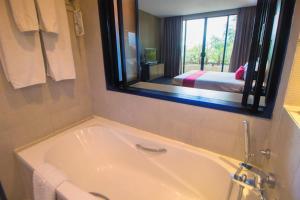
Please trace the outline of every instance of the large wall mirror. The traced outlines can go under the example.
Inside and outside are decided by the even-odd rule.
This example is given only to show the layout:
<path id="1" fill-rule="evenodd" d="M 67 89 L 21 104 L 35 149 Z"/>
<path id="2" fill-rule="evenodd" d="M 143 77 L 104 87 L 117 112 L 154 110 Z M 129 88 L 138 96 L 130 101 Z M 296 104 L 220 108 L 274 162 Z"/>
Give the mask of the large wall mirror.
<path id="1" fill-rule="evenodd" d="M 99 0 L 99 6 L 104 53 L 106 77 L 108 89 L 139 95 L 229 111 L 256 115 L 264 117 L 271 117 L 284 59 L 294 7 L 295 0 L 212 0 L 208 1 L 198 0 Z"/>

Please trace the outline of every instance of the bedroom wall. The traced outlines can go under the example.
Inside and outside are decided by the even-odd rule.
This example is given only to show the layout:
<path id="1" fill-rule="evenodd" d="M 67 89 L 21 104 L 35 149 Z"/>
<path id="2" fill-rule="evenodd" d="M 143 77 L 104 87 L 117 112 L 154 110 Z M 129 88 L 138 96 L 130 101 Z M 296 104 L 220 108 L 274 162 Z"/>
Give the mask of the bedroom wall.
<path id="1" fill-rule="evenodd" d="M 82 6 L 84 17 L 86 32 L 86 46 L 88 66 L 91 78 L 91 85 L 93 101 L 93 106 L 95 114 L 138 128 L 171 138 L 216 152 L 236 158 L 242 158 L 243 153 L 243 133 L 242 120 L 246 119 L 250 121 L 254 142 L 254 147 L 259 150 L 264 143 L 266 134 L 271 126 L 271 121 L 269 120 L 203 108 L 154 99 L 108 91 L 106 90 L 102 52 L 101 40 L 97 6 L 97 0 L 87 0 Z"/>
<path id="2" fill-rule="evenodd" d="M 74 31 L 74 25 L 72 13 L 69 13 L 71 36 L 73 50 L 75 61 L 77 77 L 76 81 L 69 81 L 55 82 L 49 79 L 46 84 L 15 90 L 12 87 L 7 81 L 5 77 L 0 62 L 0 179 L 8 196 L 8 200 L 25 200 L 27 196 L 23 190 L 22 179 L 19 168 L 19 164 L 14 153 L 14 149 L 46 136 L 56 130 L 60 129 L 85 118 L 92 115 L 92 108 L 88 73 L 83 52 L 84 48 L 83 38 L 76 38 Z M 5 8 L 0 7 L 0 12 Z"/>
<path id="3" fill-rule="evenodd" d="M 140 35 L 142 46 L 141 50 L 143 51 L 143 49 L 148 48 L 156 48 L 157 50 L 157 59 L 161 58 L 160 57 L 161 29 L 161 18 L 157 17 L 139 9 L 139 13 Z"/>

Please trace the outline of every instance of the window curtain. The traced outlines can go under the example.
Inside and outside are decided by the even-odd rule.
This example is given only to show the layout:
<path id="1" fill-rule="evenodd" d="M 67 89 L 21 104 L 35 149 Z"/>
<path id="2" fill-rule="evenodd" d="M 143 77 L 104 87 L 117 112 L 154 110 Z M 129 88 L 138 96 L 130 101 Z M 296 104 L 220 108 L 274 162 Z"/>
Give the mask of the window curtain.
<path id="1" fill-rule="evenodd" d="M 170 77 L 172 78 L 179 75 L 180 73 L 181 60 L 182 46 L 182 41 L 183 17 L 181 16 L 178 16 L 174 17 L 169 17 L 164 19 L 163 26 L 163 33 L 162 54 L 162 61 L 165 65 L 165 69 L 164 73 L 165 77 Z"/>
<path id="2" fill-rule="evenodd" d="M 256 7 L 247 7 L 245 8 L 241 8 L 238 15 L 237 22 L 236 34 L 234 44 L 233 50 L 231 58 L 229 70 L 230 72 L 234 72 L 242 65 L 243 65 L 248 62 L 249 57 L 251 48 L 251 41 L 253 33 L 253 30 L 255 22 L 256 11 Z"/>

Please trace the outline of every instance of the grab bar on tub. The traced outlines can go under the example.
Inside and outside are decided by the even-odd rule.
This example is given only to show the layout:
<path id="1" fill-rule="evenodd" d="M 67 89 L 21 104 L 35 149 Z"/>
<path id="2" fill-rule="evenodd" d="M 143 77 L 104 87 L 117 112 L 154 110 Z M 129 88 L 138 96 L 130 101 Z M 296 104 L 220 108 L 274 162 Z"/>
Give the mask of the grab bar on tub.
<path id="1" fill-rule="evenodd" d="M 136 148 L 141 150 L 144 151 L 155 153 L 166 153 L 167 151 L 167 149 L 163 148 L 158 148 L 158 149 L 147 147 L 144 146 L 140 144 L 136 144 Z"/>
<path id="2" fill-rule="evenodd" d="M 98 198 L 105 200 L 111 200 L 109 198 L 99 193 L 94 192 L 90 192 L 90 194 Z"/>

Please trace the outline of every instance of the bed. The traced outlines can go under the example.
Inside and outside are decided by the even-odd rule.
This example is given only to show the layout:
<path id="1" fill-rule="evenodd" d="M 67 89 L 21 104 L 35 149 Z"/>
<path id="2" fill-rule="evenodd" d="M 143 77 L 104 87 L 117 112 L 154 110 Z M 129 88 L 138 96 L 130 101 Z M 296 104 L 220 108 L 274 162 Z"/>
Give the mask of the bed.
<path id="1" fill-rule="evenodd" d="M 208 72 L 197 70 L 193 70 L 175 77 L 173 79 L 173 84 L 179 86 L 189 87 L 203 89 L 221 91 L 238 93 L 242 93 L 244 88 L 245 81 L 243 80 L 236 80 L 235 75 L 235 73 L 221 72 Z"/>

